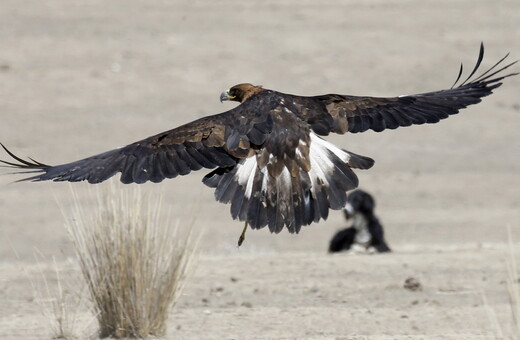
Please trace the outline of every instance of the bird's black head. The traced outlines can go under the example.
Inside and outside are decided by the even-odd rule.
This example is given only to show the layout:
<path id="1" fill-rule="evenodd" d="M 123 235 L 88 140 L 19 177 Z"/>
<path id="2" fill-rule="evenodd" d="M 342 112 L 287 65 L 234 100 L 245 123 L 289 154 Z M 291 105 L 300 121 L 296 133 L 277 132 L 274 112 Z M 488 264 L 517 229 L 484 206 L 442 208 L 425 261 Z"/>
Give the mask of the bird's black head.
<path id="1" fill-rule="evenodd" d="M 253 95 L 263 90 L 261 86 L 256 86 L 249 83 L 243 83 L 234 86 L 227 90 L 221 93 L 220 98 L 220 102 L 227 101 L 236 101 L 241 103 L 243 102 Z"/>

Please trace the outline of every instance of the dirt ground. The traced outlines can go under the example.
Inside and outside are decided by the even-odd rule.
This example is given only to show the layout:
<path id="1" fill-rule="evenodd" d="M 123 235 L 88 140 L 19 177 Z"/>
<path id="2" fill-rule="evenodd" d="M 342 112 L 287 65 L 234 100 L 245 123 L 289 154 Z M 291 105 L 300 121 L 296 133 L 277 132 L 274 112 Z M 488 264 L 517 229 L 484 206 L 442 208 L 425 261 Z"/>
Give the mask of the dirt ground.
<path id="1" fill-rule="evenodd" d="M 264 1 L 66 0 L 0 1 L 0 141 L 18 153 L 51 164 L 60 164 L 117 147 L 209 114 L 218 113 L 233 107 L 232 103 L 219 103 L 219 93 L 237 83 L 249 82 L 285 92 L 304 95 L 331 93 L 386 96 L 424 92 L 450 87 L 463 61 L 468 72 L 474 65 L 481 40 L 487 47 L 483 67 L 489 67 L 510 51 L 512 60 L 520 58 L 520 2 L 516 0 L 340 1 Z M 198 264 L 169 320 L 168 339 L 492 339 L 510 335 L 514 326 L 507 286 L 507 260 L 520 255 L 520 133 L 520 76 L 509 80 L 490 97 L 440 124 L 327 138 L 348 150 L 375 158 L 377 164 L 368 171 L 358 171 L 361 187 L 376 196 L 378 214 L 386 228 L 387 239 L 394 252 L 387 255 L 327 255 L 327 243 L 337 229 L 346 226 L 342 214 L 334 211 L 327 221 L 304 228 L 299 235 L 272 235 L 266 230 L 247 232 L 245 244 L 238 250 L 235 245 L 243 224 L 230 219 L 229 208 L 214 201 L 213 192 L 200 183 L 205 171 L 157 184 L 144 185 L 144 191 L 164 195 L 165 207 L 188 229 L 194 215 L 196 232 L 203 232 Z M 64 283 L 71 285 L 78 275 L 60 204 L 66 213 L 70 208 L 70 187 L 63 183 L 12 183 L 18 176 L 0 175 L 0 339 L 47 339 L 51 334 L 33 283 L 43 275 L 53 276 L 53 257 L 63 272 Z M 80 311 L 78 325 L 81 335 L 87 337 L 93 326 L 87 313 Z M 413 291 L 402 288 L 408 276 L 420 280 L 423 290 Z M 513 247 L 508 247 L 507 226 L 512 227 Z M 73 186 L 80 192 L 89 185 L 80 183 Z"/>

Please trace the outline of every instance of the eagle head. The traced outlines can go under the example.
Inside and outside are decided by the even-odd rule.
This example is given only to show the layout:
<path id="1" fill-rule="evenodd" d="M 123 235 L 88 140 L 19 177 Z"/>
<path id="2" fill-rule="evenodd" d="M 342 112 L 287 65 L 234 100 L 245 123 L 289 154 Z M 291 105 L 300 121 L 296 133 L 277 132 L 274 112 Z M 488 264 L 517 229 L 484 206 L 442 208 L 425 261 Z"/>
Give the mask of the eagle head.
<path id="1" fill-rule="evenodd" d="M 241 103 L 243 102 L 253 95 L 263 90 L 261 86 L 256 86 L 249 83 L 243 83 L 234 86 L 227 90 L 221 93 L 220 98 L 220 102 L 227 101 L 236 101 Z"/>

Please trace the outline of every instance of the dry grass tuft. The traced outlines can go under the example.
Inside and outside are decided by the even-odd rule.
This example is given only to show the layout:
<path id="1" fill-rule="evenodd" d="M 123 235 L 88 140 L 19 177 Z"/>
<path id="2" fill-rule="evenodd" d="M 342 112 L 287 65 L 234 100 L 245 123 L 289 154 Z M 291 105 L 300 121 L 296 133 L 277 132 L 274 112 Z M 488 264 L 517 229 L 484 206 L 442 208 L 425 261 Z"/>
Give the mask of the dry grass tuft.
<path id="1" fill-rule="evenodd" d="M 177 225 L 174 229 L 161 221 L 159 214 L 161 207 L 161 198 L 148 196 L 143 198 L 139 187 L 133 186 L 128 189 L 112 183 L 109 190 L 96 192 L 97 204 L 95 209 L 82 205 L 74 192 L 74 205 L 72 221 L 67 225 L 74 242 L 82 273 L 86 281 L 100 328 L 99 337 L 127 337 L 141 338 L 164 335 L 166 331 L 166 323 L 169 312 L 179 296 L 191 265 L 196 244 L 190 234 L 180 238 Z"/>
<path id="2" fill-rule="evenodd" d="M 43 265 L 38 261 L 41 280 L 30 279 L 35 293 L 37 303 L 42 307 L 43 314 L 45 315 L 49 322 L 52 339 L 74 339 L 79 337 L 78 324 L 78 318 L 81 306 L 83 305 L 83 295 L 82 290 L 73 289 L 64 286 L 61 271 L 55 259 L 53 257 L 53 270 L 54 278 L 48 278 L 48 274 L 44 273 Z"/>

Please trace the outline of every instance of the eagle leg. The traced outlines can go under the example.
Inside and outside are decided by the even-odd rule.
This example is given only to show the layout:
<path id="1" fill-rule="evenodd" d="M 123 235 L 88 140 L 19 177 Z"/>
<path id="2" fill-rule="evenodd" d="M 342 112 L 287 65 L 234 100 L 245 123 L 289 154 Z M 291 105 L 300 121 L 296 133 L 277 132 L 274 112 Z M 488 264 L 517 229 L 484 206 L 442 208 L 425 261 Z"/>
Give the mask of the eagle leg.
<path id="1" fill-rule="evenodd" d="M 238 247 L 240 247 L 245 239 L 245 233 L 247 229 L 248 225 L 248 223 L 246 220 L 244 227 L 240 236 L 238 240 Z"/>

